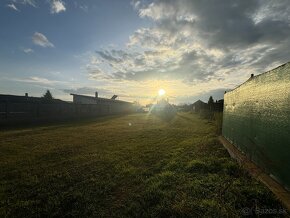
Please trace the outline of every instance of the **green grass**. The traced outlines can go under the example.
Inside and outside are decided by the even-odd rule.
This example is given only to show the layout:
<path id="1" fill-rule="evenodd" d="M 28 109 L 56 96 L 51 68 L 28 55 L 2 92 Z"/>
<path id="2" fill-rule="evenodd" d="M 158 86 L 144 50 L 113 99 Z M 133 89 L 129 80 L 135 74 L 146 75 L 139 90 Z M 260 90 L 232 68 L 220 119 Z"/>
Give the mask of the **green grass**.
<path id="1" fill-rule="evenodd" d="M 110 118 L 45 127 L 34 127 L 27 129 L 8 130 L 0 132 L 0 217 L 69 217 L 73 216 L 80 217 L 193 217 L 199 216 L 212 217 L 241 217 L 241 209 L 253 206 L 254 200 L 259 208 L 281 208 L 280 204 L 266 188 L 246 174 L 229 156 L 224 148 L 217 140 L 216 127 L 205 120 L 199 119 L 197 115 L 183 113 L 176 115 L 175 119 L 165 121 L 153 115 L 137 114 L 120 117 Z"/>

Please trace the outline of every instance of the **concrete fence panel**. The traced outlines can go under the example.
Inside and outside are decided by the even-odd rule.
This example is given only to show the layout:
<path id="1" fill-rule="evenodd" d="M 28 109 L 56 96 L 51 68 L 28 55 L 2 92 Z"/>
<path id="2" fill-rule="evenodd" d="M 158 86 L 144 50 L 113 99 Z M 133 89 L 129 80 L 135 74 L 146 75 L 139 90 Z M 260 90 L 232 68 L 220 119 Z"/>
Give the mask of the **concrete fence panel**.
<path id="1" fill-rule="evenodd" d="M 127 113 L 134 112 L 134 107 L 131 103 L 102 104 L 79 104 L 69 103 L 65 104 L 47 103 L 18 103 L 0 102 L 0 124 L 4 124 L 9 123 L 26 121 L 49 120 L 49 121 L 67 119 L 71 118 L 94 117 L 109 115 Z"/>

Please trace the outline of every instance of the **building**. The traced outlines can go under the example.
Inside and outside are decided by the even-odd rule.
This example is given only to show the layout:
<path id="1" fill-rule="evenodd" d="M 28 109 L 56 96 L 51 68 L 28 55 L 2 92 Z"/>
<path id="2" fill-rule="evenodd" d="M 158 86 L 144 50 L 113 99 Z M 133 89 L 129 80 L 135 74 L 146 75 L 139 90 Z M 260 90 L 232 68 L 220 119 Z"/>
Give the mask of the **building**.
<path id="1" fill-rule="evenodd" d="M 192 110 L 195 112 L 200 112 L 202 110 L 208 109 L 208 104 L 200 100 L 196 101 L 196 102 L 192 104 Z"/>
<path id="2" fill-rule="evenodd" d="M 176 110 L 169 102 L 167 98 L 167 100 L 163 98 L 158 101 L 157 102 L 157 103 L 153 105 L 150 111 L 152 113 L 156 115 L 157 115 L 163 119 L 169 120 L 173 118 L 176 114 Z"/>
<path id="3" fill-rule="evenodd" d="M 119 96 L 116 95 L 113 95 L 111 99 L 106 98 L 102 98 L 98 96 L 98 92 L 95 92 L 95 96 L 90 96 L 75 94 L 71 93 L 71 94 L 73 97 L 73 103 L 78 104 L 92 104 L 109 105 L 115 105 L 128 104 L 132 105 L 132 103 L 124 101 L 119 100 L 115 99 Z"/>
<path id="4" fill-rule="evenodd" d="M 100 108 L 97 110 L 101 110 L 108 114 L 127 113 L 131 112 L 136 111 L 136 107 L 133 103 L 119 100 L 115 99 L 119 96 L 113 95 L 111 99 L 106 98 L 102 98 L 98 96 L 98 91 L 97 93 L 96 91 L 95 96 L 90 96 L 75 94 L 71 94 L 73 97 L 73 103 L 76 105 L 90 105 L 95 107 L 96 108 Z"/>
<path id="5" fill-rule="evenodd" d="M 200 112 L 202 110 L 208 110 L 216 112 L 221 112 L 223 111 L 224 101 L 225 100 L 221 99 L 217 101 L 212 103 L 212 106 L 211 106 L 208 104 L 200 100 L 197 101 L 191 105 L 192 111 L 196 112 Z"/>
<path id="6" fill-rule="evenodd" d="M 156 104 L 152 106 L 152 110 L 150 111 L 155 112 L 164 112 L 164 111 L 169 109 L 167 108 L 171 108 L 172 106 L 173 105 L 169 104 L 168 100 L 162 99 L 160 99 Z"/>

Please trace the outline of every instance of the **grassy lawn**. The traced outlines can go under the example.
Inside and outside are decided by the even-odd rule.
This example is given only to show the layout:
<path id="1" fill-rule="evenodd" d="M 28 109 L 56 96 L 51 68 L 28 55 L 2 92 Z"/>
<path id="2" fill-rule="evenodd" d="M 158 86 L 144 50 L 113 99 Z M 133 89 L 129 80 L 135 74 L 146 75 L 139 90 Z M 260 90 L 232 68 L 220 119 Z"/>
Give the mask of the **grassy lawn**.
<path id="1" fill-rule="evenodd" d="M 52 126 L 1 131 L 0 136 L 0 217 L 33 217 L 38 216 L 61 217 L 171 217 L 195 217 L 199 216 L 212 217 L 238 217 L 243 215 L 241 209 L 255 205 L 261 208 L 279 209 L 281 205 L 265 187 L 250 177 L 231 159 L 224 148 L 217 140 L 216 129 L 212 124 L 200 119 L 195 115 L 183 113 L 178 115 L 170 121 L 164 121 L 153 115 L 139 114 Z"/>

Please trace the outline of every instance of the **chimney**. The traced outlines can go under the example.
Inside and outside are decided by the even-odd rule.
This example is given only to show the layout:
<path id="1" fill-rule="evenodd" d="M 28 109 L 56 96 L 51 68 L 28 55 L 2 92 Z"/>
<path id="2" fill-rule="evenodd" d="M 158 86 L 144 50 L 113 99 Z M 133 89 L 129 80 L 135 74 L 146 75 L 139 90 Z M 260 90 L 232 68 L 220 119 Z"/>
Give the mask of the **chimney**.
<path id="1" fill-rule="evenodd" d="M 254 74 L 251 74 L 251 78 L 255 77 L 254 76 Z"/>
<path id="2" fill-rule="evenodd" d="M 28 97 L 28 93 L 25 93 L 25 97 Z"/>
<path id="3" fill-rule="evenodd" d="M 95 98 L 98 98 L 98 92 L 95 92 Z"/>

